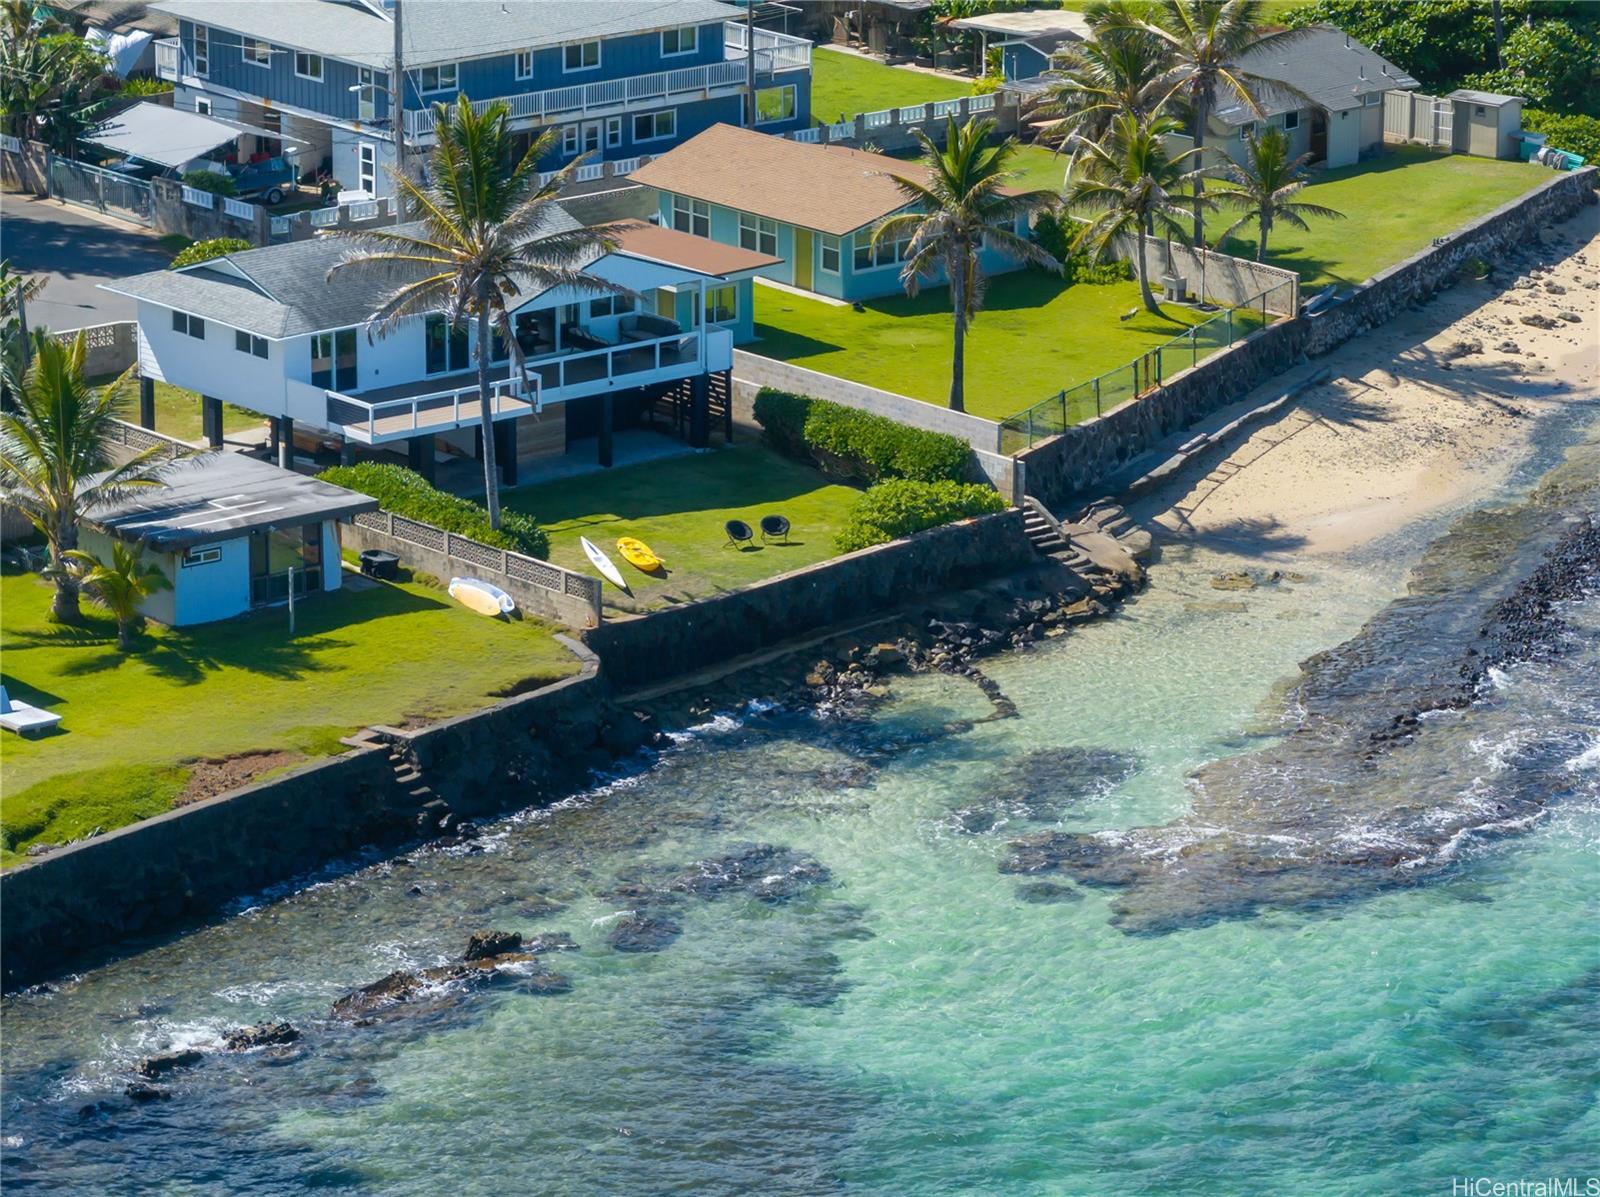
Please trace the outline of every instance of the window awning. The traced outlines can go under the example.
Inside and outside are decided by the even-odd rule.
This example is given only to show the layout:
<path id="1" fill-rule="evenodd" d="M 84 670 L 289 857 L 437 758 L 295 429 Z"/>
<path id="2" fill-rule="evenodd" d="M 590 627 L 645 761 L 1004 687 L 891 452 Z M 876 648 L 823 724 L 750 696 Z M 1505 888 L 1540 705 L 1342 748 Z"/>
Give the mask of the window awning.
<path id="1" fill-rule="evenodd" d="M 304 144 L 277 132 L 196 112 L 173 109 L 161 104 L 145 102 L 133 106 L 86 133 L 83 139 L 123 155 L 170 167 L 178 167 L 246 134 L 277 140 L 290 145 Z"/>

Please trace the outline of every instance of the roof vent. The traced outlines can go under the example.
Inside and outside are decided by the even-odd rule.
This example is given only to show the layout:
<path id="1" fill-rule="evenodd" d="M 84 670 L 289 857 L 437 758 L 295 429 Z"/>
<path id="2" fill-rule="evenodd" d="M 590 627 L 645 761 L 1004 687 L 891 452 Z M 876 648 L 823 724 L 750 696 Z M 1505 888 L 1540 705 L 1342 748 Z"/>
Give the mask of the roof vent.
<path id="1" fill-rule="evenodd" d="M 1359 68 L 1358 78 L 1365 80 L 1365 67 L 1363 63 Z"/>

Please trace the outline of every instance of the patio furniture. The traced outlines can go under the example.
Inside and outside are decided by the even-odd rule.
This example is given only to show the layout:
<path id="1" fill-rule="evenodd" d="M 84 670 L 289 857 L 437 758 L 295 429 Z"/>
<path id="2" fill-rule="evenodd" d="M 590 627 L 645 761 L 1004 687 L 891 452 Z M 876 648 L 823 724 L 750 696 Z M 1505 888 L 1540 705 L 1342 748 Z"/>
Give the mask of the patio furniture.
<path id="1" fill-rule="evenodd" d="M 780 513 L 761 517 L 759 524 L 763 542 L 775 538 L 780 538 L 783 543 L 788 543 L 788 538 L 791 527 L 789 520 Z"/>
<path id="2" fill-rule="evenodd" d="M 43 710 L 20 700 L 11 700 L 4 686 L 0 686 L 0 726 L 25 737 L 40 733 L 56 726 L 61 721 L 61 715 Z"/>
<path id="3" fill-rule="evenodd" d="M 633 313 L 620 318 L 618 325 L 618 332 L 621 339 L 625 341 L 652 340 L 672 335 L 682 330 L 676 321 L 666 317 L 644 313 Z"/>
<path id="4" fill-rule="evenodd" d="M 749 525 L 740 520 L 734 519 L 726 522 L 724 527 L 728 537 L 727 544 L 741 548 L 754 540 L 754 532 Z"/>
<path id="5" fill-rule="evenodd" d="M 399 557 L 394 553 L 386 550 L 369 549 L 361 552 L 359 556 L 361 573 L 370 577 L 386 580 L 395 580 L 398 576 Z"/>

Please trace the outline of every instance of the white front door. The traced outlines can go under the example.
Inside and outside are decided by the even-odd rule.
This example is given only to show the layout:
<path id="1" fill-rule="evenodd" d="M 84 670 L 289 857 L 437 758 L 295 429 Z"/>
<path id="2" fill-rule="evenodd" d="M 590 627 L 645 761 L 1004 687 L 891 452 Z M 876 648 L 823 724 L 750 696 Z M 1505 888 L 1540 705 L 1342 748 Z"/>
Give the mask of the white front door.
<path id="1" fill-rule="evenodd" d="M 375 185 L 376 179 L 376 145 L 371 142 L 359 142 L 358 147 L 358 189 L 364 192 L 370 197 L 374 197 L 376 193 Z"/>

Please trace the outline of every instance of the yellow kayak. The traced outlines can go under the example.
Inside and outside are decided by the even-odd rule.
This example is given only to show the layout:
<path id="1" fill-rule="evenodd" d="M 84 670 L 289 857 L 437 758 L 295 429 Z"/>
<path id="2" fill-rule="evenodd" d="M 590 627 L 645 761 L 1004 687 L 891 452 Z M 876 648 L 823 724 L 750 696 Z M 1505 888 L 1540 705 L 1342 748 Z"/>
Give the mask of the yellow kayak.
<path id="1" fill-rule="evenodd" d="M 664 562 L 643 542 L 633 537 L 623 537 L 618 540 L 617 547 L 620 554 L 632 565 L 644 572 L 652 572 L 660 568 Z"/>

